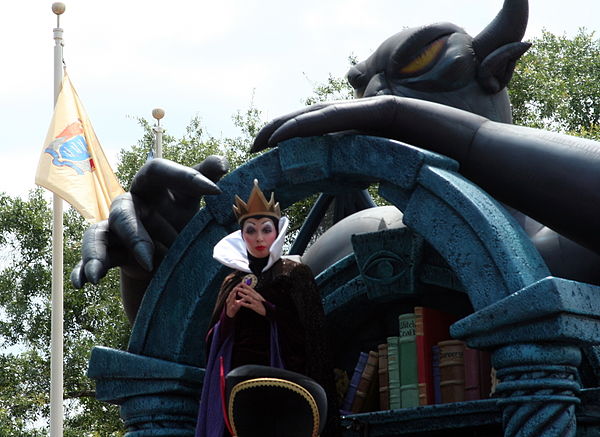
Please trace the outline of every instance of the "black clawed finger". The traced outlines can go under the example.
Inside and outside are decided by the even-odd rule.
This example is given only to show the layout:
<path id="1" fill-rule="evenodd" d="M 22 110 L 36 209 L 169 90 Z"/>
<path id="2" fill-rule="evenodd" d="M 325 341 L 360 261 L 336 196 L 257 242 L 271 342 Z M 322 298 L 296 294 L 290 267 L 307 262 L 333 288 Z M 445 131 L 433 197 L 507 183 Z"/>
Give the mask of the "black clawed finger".
<path id="1" fill-rule="evenodd" d="M 182 196 L 191 197 L 199 200 L 203 195 L 220 194 L 221 192 L 217 185 L 208 178 L 204 176 L 194 169 L 165 159 L 153 159 L 143 166 L 133 179 L 131 189 L 132 193 L 146 199 L 154 199 L 167 189 L 172 192 L 175 196 Z"/>
<path id="2" fill-rule="evenodd" d="M 288 121 L 302 114 L 320 110 L 320 109 L 336 103 L 337 102 L 326 102 L 312 105 L 274 119 L 262 128 L 257 135 L 249 152 L 258 152 L 276 144 L 271 138 L 274 132 L 275 132 L 284 124 Z"/>
<path id="3" fill-rule="evenodd" d="M 85 263 L 84 267 L 85 275 L 89 281 L 93 284 L 97 284 L 106 274 L 108 270 L 108 266 L 96 259 L 93 259 Z"/>
<path id="4" fill-rule="evenodd" d="M 81 259 L 73 269 L 71 273 L 70 278 L 72 284 L 77 290 L 83 287 L 87 281 L 83 265 L 83 261 Z"/>
<path id="5" fill-rule="evenodd" d="M 71 281 L 76 288 L 81 288 L 85 283 L 90 282 L 96 284 L 101 278 L 105 276 L 109 268 L 113 267 L 108 253 L 109 249 L 108 221 L 104 220 L 89 227 L 84 234 L 82 244 L 82 260 L 76 265 L 71 274 Z"/>
<path id="6" fill-rule="evenodd" d="M 307 137 L 352 130 L 367 131 L 377 131 L 380 126 L 389 124 L 389 119 L 394 116 L 394 96 L 378 96 L 374 97 L 332 103 L 318 107 L 312 111 L 306 111 L 289 118 L 273 132 L 267 142 L 272 145 L 294 137 Z"/>
<path id="7" fill-rule="evenodd" d="M 147 271 L 151 271 L 153 266 L 154 245 L 141 220 L 140 216 L 136 210 L 133 196 L 129 193 L 125 193 L 114 200 L 112 204 L 108 222 L 110 230 L 115 233 L 125 247 L 129 249 L 138 263 Z"/>
<path id="8" fill-rule="evenodd" d="M 210 155 L 205 159 L 201 162 L 193 167 L 197 171 L 199 172 L 210 180 L 215 183 L 221 179 L 221 177 L 228 173 L 230 169 L 229 162 L 225 157 L 217 155 Z"/>

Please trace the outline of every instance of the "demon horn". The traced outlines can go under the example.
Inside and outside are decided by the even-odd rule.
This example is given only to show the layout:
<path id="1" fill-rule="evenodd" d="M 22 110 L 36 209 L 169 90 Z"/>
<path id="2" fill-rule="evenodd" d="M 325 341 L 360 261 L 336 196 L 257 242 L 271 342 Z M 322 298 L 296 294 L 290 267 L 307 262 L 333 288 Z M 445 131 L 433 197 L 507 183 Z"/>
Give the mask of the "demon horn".
<path id="1" fill-rule="evenodd" d="M 528 18 L 528 0 L 505 0 L 502 9 L 490 24 L 474 38 L 472 44 L 477 57 L 482 60 L 494 50 L 506 44 L 521 41 L 524 35 L 527 26 Z"/>

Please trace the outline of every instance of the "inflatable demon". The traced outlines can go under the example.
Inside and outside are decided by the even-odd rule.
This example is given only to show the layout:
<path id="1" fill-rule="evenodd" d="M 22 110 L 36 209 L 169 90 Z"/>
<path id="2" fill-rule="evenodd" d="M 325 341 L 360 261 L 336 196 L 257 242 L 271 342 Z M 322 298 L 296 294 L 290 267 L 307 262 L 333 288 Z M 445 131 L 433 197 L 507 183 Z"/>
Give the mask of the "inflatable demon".
<path id="1" fill-rule="evenodd" d="M 320 135 L 350 130 L 397 140 L 451 157 L 460 163 L 460 172 L 509 207 L 543 256 L 553 275 L 600 285 L 600 235 L 597 231 L 600 214 L 600 143 L 555 133 L 512 125 L 509 99 L 506 88 L 518 59 L 530 46 L 522 41 L 528 18 L 528 0 L 505 0 L 502 10 L 482 32 L 474 38 L 453 24 L 443 23 L 404 30 L 385 41 L 372 56 L 350 69 L 348 79 L 356 91 L 358 99 L 314 105 L 271 121 L 257 136 L 252 151 L 258 151 L 292 137 Z M 133 320 L 145 289 L 164 254 L 177 235 L 197 210 L 201 196 L 218 192 L 215 182 L 227 171 L 227 164 L 222 158 L 212 157 L 192 169 L 162 160 L 154 160 L 141 169 L 135 178 L 130 192 L 113 201 L 109 221 L 92 226 L 84 237 L 82 260 L 71 274 L 75 287 L 100 280 L 113 266 L 121 266 L 123 302 L 129 318 Z"/>

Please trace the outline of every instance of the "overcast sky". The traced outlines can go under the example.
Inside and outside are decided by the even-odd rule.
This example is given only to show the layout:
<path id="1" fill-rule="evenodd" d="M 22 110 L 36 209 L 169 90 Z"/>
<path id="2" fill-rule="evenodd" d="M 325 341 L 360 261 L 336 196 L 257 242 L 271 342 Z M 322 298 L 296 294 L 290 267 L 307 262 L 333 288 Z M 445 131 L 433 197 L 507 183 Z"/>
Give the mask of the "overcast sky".
<path id="1" fill-rule="evenodd" d="M 298 108 L 310 93 L 314 83 L 324 81 L 329 73 L 338 76 L 345 74 L 351 53 L 363 60 L 386 38 L 407 26 L 416 26 L 438 21 L 450 21 L 463 27 L 473 36 L 483 29 L 501 8 L 502 0 L 419 0 L 414 2 L 395 0 L 306 0 L 302 1 L 274 0 L 169 0 L 125 0 L 114 2 L 66 0 L 67 10 L 60 20 L 64 33 L 64 56 L 70 76 L 88 112 L 102 145 L 114 167 L 119 149 L 136 143 L 142 132 L 134 117 L 151 118 L 151 109 L 160 105 L 167 111 L 162 123 L 170 133 L 179 136 L 190 119 L 198 114 L 209 132 L 217 137 L 237 134 L 230 117 L 237 111 L 248 107 L 254 91 L 254 103 L 268 119 Z M 32 188 L 35 170 L 52 113 L 53 99 L 53 28 L 57 25 L 49 0 L 17 0 L 2 6 L 3 67 L 0 71 L 0 123 L 3 138 L 0 142 L 0 191 L 22 195 Z M 595 31 L 600 31 L 600 2 L 596 0 L 530 0 L 530 18 L 526 40 L 540 35 L 542 27 L 554 33 L 572 35 L 581 27 Z"/>

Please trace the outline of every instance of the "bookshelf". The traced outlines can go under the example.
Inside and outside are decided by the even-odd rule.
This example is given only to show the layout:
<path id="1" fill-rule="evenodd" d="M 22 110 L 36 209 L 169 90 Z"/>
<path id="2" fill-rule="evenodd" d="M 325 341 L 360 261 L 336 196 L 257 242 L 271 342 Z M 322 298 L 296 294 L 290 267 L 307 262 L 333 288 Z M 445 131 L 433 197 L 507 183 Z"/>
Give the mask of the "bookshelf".
<path id="1" fill-rule="evenodd" d="M 411 312 L 398 315 L 397 331 L 398 335 L 389 336 L 373 350 L 360 352 L 352 373 L 350 385 L 346 393 L 339 393 L 345 397 L 341 410 L 344 415 L 378 411 L 393 410 L 468 401 L 490 399 L 493 375 L 488 352 L 467 347 L 465 343 L 459 340 L 451 339 L 448 328 L 457 319 L 452 314 L 426 307 L 418 306 Z M 370 393 L 366 402 L 367 393 Z"/>

